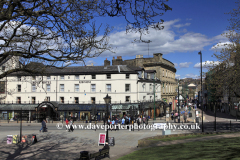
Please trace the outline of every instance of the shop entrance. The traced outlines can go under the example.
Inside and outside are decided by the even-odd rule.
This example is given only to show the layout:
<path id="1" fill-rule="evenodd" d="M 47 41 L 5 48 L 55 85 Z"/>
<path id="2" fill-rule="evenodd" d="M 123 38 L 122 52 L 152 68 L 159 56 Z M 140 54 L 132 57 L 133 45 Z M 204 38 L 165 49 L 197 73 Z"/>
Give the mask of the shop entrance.
<path id="1" fill-rule="evenodd" d="M 38 119 L 41 123 L 43 120 L 44 119 L 48 120 L 46 121 L 54 120 L 54 121 L 58 119 L 57 116 L 58 118 L 58 114 L 54 109 L 55 107 L 50 103 L 43 103 L 39 105 L 38 108 Z"/>

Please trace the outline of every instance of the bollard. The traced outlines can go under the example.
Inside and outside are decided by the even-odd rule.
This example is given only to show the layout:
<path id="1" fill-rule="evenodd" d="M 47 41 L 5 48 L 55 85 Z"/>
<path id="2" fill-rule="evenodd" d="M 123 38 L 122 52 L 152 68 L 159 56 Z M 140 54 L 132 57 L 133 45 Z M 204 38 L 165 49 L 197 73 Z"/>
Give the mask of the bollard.
<path id="1" fill-rule="evenodd" d="M 230 132 L 231 130 L 231 119 L 230 121 Z"/>

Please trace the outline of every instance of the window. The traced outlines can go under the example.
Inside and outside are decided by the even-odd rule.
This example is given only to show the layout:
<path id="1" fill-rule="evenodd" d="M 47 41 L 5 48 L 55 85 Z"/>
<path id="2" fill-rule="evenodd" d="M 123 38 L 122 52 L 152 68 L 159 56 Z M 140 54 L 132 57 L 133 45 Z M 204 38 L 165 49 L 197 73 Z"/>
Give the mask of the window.
<path id="1" fill-rule="evenodd" d="M 64 75 L 61 75 L 60 78 L 62 80 L 64 80 Z"/>
<path id="2" fill-rule="evenodd" d="M 106 84 L 106 90 L 107 92 L 111 92 L 111 84 Z"/>
<path id="3" fill-rule="evenodd" d="M 5 71 L 5 66 L 2 66 L 2 71 Z"/>
<path id="4" fill-rule="evenodd" d="M 125 92 L 130 92 L 130 84 L 125 84 Z"/>
<path id="5" fill-rule="evenodd" d="M 146 99 L 146 96 L 143 96 L 143 101 L 147 100 Z"/>
<path id="6" fill-rule="evenodd" d="M 152 96 L 150 96 L 150 102 L 152 100 Z"/>
<path id="7" fill-rule="evenodd" d="M 46 84 L 47 92 L 50 92 L 50 84 Z"/>
<path id="8" fill-rule="evenodd" d="M 60 84 L 60 92 L 64 92 L 64 84 Z"/>
<path id="9" fill-rule="evenodd" d="M 78 97 L 74 97 L 74 103 L 77 104 L 79 103 L 79 98 Z"/>
<path id="10" fill-rule="evenodd" d="M 78 80 L 79 80 L 79 75 L 75 75 L 75 79 Z"/>
<path id="11" fill-rule="evenodd" d="M 36 76 L 32 76 L 32 80 L 36 80 Z"/>
<path id="12" fill-rule="evenodd" d="M 32 104 L 35 104 L 36 98 L 34 97 L 32 97 Z"/>
<path id="13" fill-rule="evenodd" d="M 21 76 L 17 76 L 18 81 L 21 81 Z"/>
<path id="14" fill-rule="evenodd" d="M 64 97 L 60 97 L 60 103 L 64 103 Z"/>
<path id="15" fill-rule="evenodd" d="M 126 96 L 126 102 L 130 102 L 130 96 Z"/>
<path id="16" fill-rule="evenodd" d="M 107 74 L 107 79 L 111 79 L 111 74 Z"/>
<path id="17" fill-rule="evenodd" d="M 142 85 L 143 91 L 145 91 L 145 84 Z"/>
<path id="18" fill-rule="evenodd" d="M 47 76 L 47 80 L 50 80 L 52 78 L 49 76 Z"/>
<path id="19" fill-rule="evenodd" d="M 36 92 L 36 85 L 34 84 L 32 84 L 32 92 Z"/>
<path id="20" fill-rule="evenodd" d="M 96 84 L 91 84 L 91 92 L 96 92 Z"/>
<path id="21" fill-rule="evenodd" d="M 129 79 L 130 78 L 130 74 L 126 74 L 126 79 Z"/>
<path id="22" fill-rule="evenodd" d="M 92 75 L 92 79 L 96 79 L 96 75 Z"/>
<path id="23" fill-rule="evenodd" d="M 17 88 L 18 88 L 18 92 L 21 92 L 21 85 L 18 85 Z"/>
<path id="24" fill-rule="evenodd" d="M 79 84 L 75 84 L 74 86 L 74 90 L 75 92 L 79 92 Z"/>
<path id="25" fill-rule="evenodd" d="M 152 88 L 152 84 L 149 84 L 149 91 L 152 92 L 153 91 Z"/>
<path id="26" fill-rule="evenodd" d="M 17 104 L 21 104 L 21 97 L 17 97 Z"/>
<path id="27" fill-rule="evenodd" d="M 50 97 L 46 97 L 46 101 L 50 102 Z"/>
<path id="28" fill-rule="evenodd" d="M 91 97 L 91 104 L 95 104 L 95 97 Z"/>

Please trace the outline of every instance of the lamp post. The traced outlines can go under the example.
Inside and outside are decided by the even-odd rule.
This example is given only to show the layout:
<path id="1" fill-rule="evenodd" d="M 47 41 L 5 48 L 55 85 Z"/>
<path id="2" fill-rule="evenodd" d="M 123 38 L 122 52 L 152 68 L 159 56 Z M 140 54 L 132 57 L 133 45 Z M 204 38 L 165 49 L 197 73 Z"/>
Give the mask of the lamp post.
<path id="1" fill-rule="evenodd" d="M 105 117 L 107 117 L 107 119 L 104 121 L 108 120 L 108 108 L 109 102 L 110 104 L 111 97 L 108 96 L 108 93 L 107 96 L 103 98 L 106 104 L 106 108 L 107 106 L 106 111 L 107 112 Z M 106 142 L 108 142 L 108 130 L 109 126 L 106 131 Z M 104 124 L 105 126 L 105 121 Z"/>
<path id="2" fill-rule="evenodd" d="M 180 123 L 180 113 L 179 108 L 180 104 L 179 93 L 179 79 L 178 81 L 178 123 Z"/>
<path id="3" fill-rule="evenodd" d="M 204 132 L 203 123 L 203 111 L 202 98 L 202 55 L 201 51 L 197 53 L 200 55 L 201 70 L 201 101 L 202 115 L 202 132 Z"/>
<path id="4" fill-rule="evenodd" d="M 216 130 L 216 113 L 217 105 L 217 101 L 215 101 L 214 109 L 215 111 L 215 132 Z"/>

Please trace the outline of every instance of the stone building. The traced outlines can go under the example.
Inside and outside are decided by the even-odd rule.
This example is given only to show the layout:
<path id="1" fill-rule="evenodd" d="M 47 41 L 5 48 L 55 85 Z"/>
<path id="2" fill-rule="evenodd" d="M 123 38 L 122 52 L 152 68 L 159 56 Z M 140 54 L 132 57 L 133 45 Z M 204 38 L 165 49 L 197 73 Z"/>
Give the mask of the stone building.
<path id="1" fill-rule="evenodd" d="M 177 83 L 176 85 L 175 77 L 176 69 L 173 63 L 168 60 L 163 58 L 161 53 L 155 53 L 152 58 L 143 58 L 143 55 L 136 55 L 135 59 L 126 60 L 122 61 L 122 56 L 117 56 L 116 60 L 114 56 L 112 60 L 112 65 L 128 65 L 141 67 L 145 69 L 146 70 L 156 70 L 156 78 L 160 80 L 162 83 L 161 96 L 162 100 L 169 104 L 172 104 L 170 109 L 175 110 L 176 108 L 175 98 Z"/>

